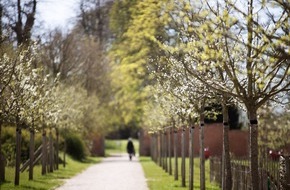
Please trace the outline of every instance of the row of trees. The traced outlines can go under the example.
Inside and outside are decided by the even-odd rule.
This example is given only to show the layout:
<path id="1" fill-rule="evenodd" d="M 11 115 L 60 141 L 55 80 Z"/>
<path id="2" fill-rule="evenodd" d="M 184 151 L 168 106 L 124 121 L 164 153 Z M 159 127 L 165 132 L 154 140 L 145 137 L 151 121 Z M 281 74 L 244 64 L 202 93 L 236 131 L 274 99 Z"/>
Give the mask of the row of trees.
<path id="1" fill-rule="evenodd" d="M 71 131 L 78 131 L 84 134 L 87 134 L 95 130 L 95 125 L 96 121 L 100 121 L 100 117 L 98 117 L 100 110 L 96 109 L 99 102 L 97 96 L 87 96 L 86 90 L 80 86 L 69 86 L 59 82 L 59 75 L 55 78 L 48 75 L 43 67 L 34 68 L 33 63 L 37 61 L 36 56 L 33 52 L 38 52 L 32 46 L 28 49 L 13 50 L 13 53 L 3 52 L 1 60 L 1 106 L 0 117 L 1 119 L 0 132 L 3 126 L 16 126 L 16 175 L 15 184 L 19 184 L 19 172 L 20 164 L 21 130 L 29 130 L 32 136 L 36 132 L 41 132 L 43 138 L 46 138 L 46 131 L 54 129 L 58 130 L 61 135 L 63 130 L 68 129 Z M 2 172 L 1 178 L 2 182 L 5 176 Z"/>
<path id="2" fill-rule="evenodd" d="M 99 0 L 81 1 L 79 13 L 75 27 L 65 34 L 59 30 L 49 31 L 45 37 L 35 38 L 39 43 L 32 46 L 33 28 L 37 19 L 36 11 L 38 2 L 33 0 L 0 1 L 1 28 L 1 89 L 1 116 L 3 123 L 16 126 L 18 137 L 22 128 L 30 128 L 40 130 L 54 128 L 73 128 L 86 134 L 92 134 L 91 131 L 109 131 L 117 126 L 148 126 L 153 133 L 168 125 L 179 126 L 193 126 L 196 122 L 200 122 L 200 137 L 202 142 L 205 115 L 215 116 L 214 112 L 205 111 L 205 107 L 210 107 L 217 102 L 223 106 L 224 132 L 224 166 L 223 189 L 229 189 L 231 185 L 227 131 L 229 126 L 227 107 L 232 104 L 237 104 L 248 113 L 251 132 L 250 150 L 253 189 L 257 189 L 258 176 L 257 111 L 261 106 L 275 103 L 286 103 L 289 86 L 289 3 L 283 0 L 234 2 L 226 0 L 213 1 L 205 0 L 194 2 L 190 1 L 152 0 L 143 1 L 133 0 L 118 0 L 104 4 Z M 203 146 L 201 143 L 201 187 L 204 188 Z"/>
<path id="3" fill-rule="evenodd" d="M 0 47 L 1 51 L 0 70 L 0 103 L 1 107 L 0 114 L 0 182 L 5 181 L 4 157 L 5 153 L 1 149 L 2 138 L 1 133 L 3 127 L 10 126 L 15 127 L 16 133 L 15 185 L 19 184 L 19 176 L 21 161 L 21 130 L 29 130 L 33 140 L 35 134 L 42 134 L 44 148 L 46 144 L 47 131 L 55 130 L 57 134 L 64 136 L 70 131 L 76 132 L 82 136 L 87 146 L 91 146 L 95 138 L 94 133 L 99 136 L 112 129 L 112 124 L 115 120 L 110 113 L 113 108 L 108 103 L 111 98 L 108 92 L 111 92 L 108 72 L 110 71 L 105 53 L 107 46 L 108 37 L 106 37 L 108 24 L 108 7 L 102 7 L 95 1 L 80 1 L 80 13 L 75 25 L 71 31 L 64 33 L 59 29 L 49 31 L 44 35 L 35 37 L 34 32 L 39 33 L 37 26 L 40 21 L 37 14 L 37 6 L 40 2 L 33 0 L 17 0 L 13 1 L 0 1 L 0 30 L 1 38 Z M 30 149 L 33 157 L 34 144 L 31 140 Z M 46 166 L 43 164 L 43 175 Z M 91 23 L 100 23 L 95 26 Z M 98 12 L 97 17 L 93 12 Z M 36 158 L 29 157 L 32 161 Z"/>
<path id="4" fill-rule="evenodd" d="M 117 64 L 117 71 L 122 74 L 117 80 L 122 80 L 123 75 L 132 77 L 136 80 L 123 80 L 122 90 L 123 94 L 129 94 L 131 90 L 139 89 L 138 98 L 129 99 L 142 105 L 142 99 L 146 104 L 150 93 L 154 92 L 157 98 L 150 102 L 147 111 L 142 106 L 143 112 L 147 117 L 147 124 L 154 131 L 160 130 L 171 122 L 180 122 L 178 126 L 187 125 L 192 126 L 194 122 L 199 121 L 201 131 L 200 136 L 202 144 L 205 107 L 211 105 L 213 101 L 221 102 L 223 109 L 224 136 L 223 189 L 231 189 L 231 181 L 229 149 L 227 133 L 229 124 L 227 107 L 232 104 L 237 104 L 246 111 L 250 130 L 250 143 L 251 177 L 253 189 L 259 189 L 258 160 L 258 110 L 262 105 L 287 104 L 290 84 L 289 75 L 289 3 L 283 0 L 263 1 L 249 0 L 244 2 L 223 0 L 219 1 L 213 1 L 207 0 L 195 2 L 189 1 L 172 1 L 168 0 L 160 1 L 149 0 L 147 1 L 119 1 L 114 5 L 123 11 L 114 19 L 123 23 L 121 19 L 129 19 L 128 23 L 123 25 L 119 40 L 115 45 L 116 49 L 114 53 Z M 201 143 L 200 155 L 202 160 L 201 165 L 201 171 L 204 171 L 203 158 L 203 147 Z M 204 176 L 201 176 L 201 189 L 204 189 Z M 128 9 L 121 8 L 129 5 L 133 6 Z M 153 88 L 147 87 L 153 84 Z"/>

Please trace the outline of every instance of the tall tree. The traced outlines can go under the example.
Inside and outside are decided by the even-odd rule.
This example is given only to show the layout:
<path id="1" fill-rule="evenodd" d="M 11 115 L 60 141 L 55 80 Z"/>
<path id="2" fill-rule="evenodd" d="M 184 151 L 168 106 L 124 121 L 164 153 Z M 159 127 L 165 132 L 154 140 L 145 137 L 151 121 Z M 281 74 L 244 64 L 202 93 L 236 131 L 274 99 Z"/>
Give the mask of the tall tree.
<path id="1" fill-rule="evenodd" d="M 167 1 L 155 1 L 115 1 L 111 14 L 111 27 L 115 33 L 116 38 L 110 52 L 110 59 L 112 64 L 113 70 L 112 74 L 113 78 L 112 84 L 116 94 L 115 106 L 120 112 L 122 122 L 126 124 L 132 122 L 140 125 L 140 120 L 143 113 L 143 107 L 147 94 L 146 88 L 151 82 L 147 68 L 149 66 L 150 68 L 150 59 L 156 58 L 157 54 L 160 54 L 157 47 L 150 39 L 153 36 L 161 39 L 167 37 L 164 28 L 164 21 L 162 13 L 162 9 Z"/>
<path id="2" fill-rule="evenodd" d="M 200 39 L 199 41 L 194 40 L 188 45 L 192 50 L 188 52 L 187 62 L 184 66 L 193 76 L 217 92 L 231 96 L 243 104 L 248 113 L 250 126 L 250 149 L 251 171 L 252 185 L 254 189 L 259 189 L 258 166 L 258 156 L 257 131 L 258 127 L 257 114 L 257 110 L 268 101 L 276 98 L 278 94 L 284 93 L 289 91 L 289 63 L 289 54 L 286 49 L 289 49 L 289 34 L 284 28 L 289 25 L 289 12 L 276 2 L 270 2 L 249 0 L 246 4 L 238 2 L 223 1 L 218 3 L 211 1 L 205 1 L 202 14 L 208 15 L 206 22 L 198 27 L 193 27 Z M 216 77 L 215 73 L 222 70 L 222 77 Z M 269 9 L 270 3 L 273 8 Z"/>
<path id="3" fill-rule="evenodd" d="M 21 0 L 5 1 L 5 0 L 1 2 L 1 5 L 5 4 L 5 7 L 2 7 L 3 15 L 1 22 L 10 28 L 13 32 L 17 42 L 18 46 L 22 45 L 26 45 L 25 46 L 29 44 L 31 40 L 32 30 L 35 23 L 35 19 L 37 7 L 37 1 L 35 0 Z M 13 37 L 9 34 L 7 35 L 11 38 Z M 7 33 L 10 30 L 6 30 Z"/>

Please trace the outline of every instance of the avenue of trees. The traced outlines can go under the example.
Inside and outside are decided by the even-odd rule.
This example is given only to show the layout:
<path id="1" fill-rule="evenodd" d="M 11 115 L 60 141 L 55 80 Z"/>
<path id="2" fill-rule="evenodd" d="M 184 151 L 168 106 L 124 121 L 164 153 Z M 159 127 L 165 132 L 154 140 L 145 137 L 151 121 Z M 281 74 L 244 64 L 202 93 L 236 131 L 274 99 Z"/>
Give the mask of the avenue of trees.
<path id="1" fill-rule="evenodd" d="M 247 113 L 247 124 L 250 130 L 249 155 L 251 166 L 252 189 L 259 189 L 258 161 L 259 143 L 264 146 L 277 148 L 287 144 L 282 137 L 290 133 L 286 113 L 289 109 L 290 69 L 289 38 L 290 8 L 288 0 L 272 0 L 268 1 L 258 0 L 237 1 L 225 0 L 176 1 L 168 0 L 117 0 L 104 3 L 99 0 L 80 0 L 79 11 L 74 27 L 66 33 L 59 29 L 46 32 L 44 36 L 36 37 L 32 33 L 37 29 L 37 0 L 18 0 L 8 1 L 2 0 L 0 4 L 0 33 L 1 37 L 0 84 L 0 139 L 1 165 L 3 165 L 3 155 L 1 151 L 1 130 L 7 126 L 14 126 L 16 133 L 16 144 L 21 144 L 21 130 L 30 130 L 33 139 L 34 133 L 41 133 L 45 144 L 47 131 L 54 130 L 64 135 L 68 130 L 77 131 L 87 140 L 86 144 L 90 146 L 94 134 L 106 134 L 119 128 L 131 127 L 136 128 L 144 127 L 152 133 L 157 133 L 169 126 L 174 129 L 199 125 L 200 131 L 201 189 L 205 189 L 203 133 L 206 118 L 214 119 L 219 113 L 208 109 L 217 105 L 221 106 L 223 117 L 223 189 L 231 189 L 232 184 L 228 136 L 229 122 L 228 110 L 232 105 Z M 16 148 L 15 173 L 15 184 L 19 184 L 20 149 Z M 271 134 L 265 140 L 259 134 Z"/>
<path id="2" fill-rule="evenodd" d="M 190 126 L 199 121 L 200 125 L 200 139 L 203 139 L 203 131 L 205 112 L 204 108 L 216 101 L 221 103 L 223 108 L 224 138 L 223 144 L 224 150 L 223 171 L 223 189 L 231 189 L 231 183 L 230 162 L 227 132 L 229 128 L 227 109 L 229 105 L 235 104 L 247 113 L 250 137 L 249 152 L 251 171 L 252 189 L 259 189 L 258 160 L 258 131 L 262 134 L 266 132 L 267 127 L 258 125 L 259 108 L 269 107 L 273 114 L 282 115 L 288 110 L 289 90 L 290 85 L 289 70 L 289 2 L 283 0 L 261 1 L 256 0 L 238 1 L 229 1 L 225 0 L 215 1 L 208 0 L 200 1 L 172 1 L 168 0 L 128 1 L 124 0 L 114 4 L 119 11 L 113 15 L 113 23 L 121 23 L 123 27 L 117 27 L 117 34 L 121 33 L 121 41 L 117 41 L 113 50 L 119 74 L 118 82 L 127 74 L 136 80 L 124 79 L 121 88 L 122 94 L 133 94 L 130 90 L 138 89 L 139 96 L 134 100 L 134 95 L 128 100 L 124 99 L 127 107 L 132 101 L 140 103 L 141 96 L 146 104 L 143 108 L 144 114 L 147 118 L 143 120 L 152 132 L 157 132 L 168 125 L 172 125 L 172 121 L 179 126 L 185 125 Z M 285 136 L 279 138 L 285 138 L 288 124 L 280 118 L 271 125 L 268 142 L 271 138 L 278 138 L 282 131 Z M 201 189 L 204 189 L 204 176 L 201 176 Z M 203 159 L 202 140 L 200 154 L 202 161 Z M 200 170 L 203 171 L 203 161 Z M 275 140 L 282 143 L 280 139 Z"/>
<path id="3" fill-rule="evenodd" d="M 79 13 L 74 26 L 71 30 L 65 32 L 57 28 L 39 35 L 41 21 L 36 13 L 39 1 L 33 0 L 19 0 L 7 1 L 0 1 L 0 33 L 1 37 L 0 46 L 0 107 L 0 182 L 5 181 L 5 164 L 15 165 L 15 185 L 19 185 L 21 168 L 26 159 L 30 159 L 29 179 L 33 179 L 33 170 L 34 152 L 39 147 L 35 147 L 35 138 L 39 135 L 42 139 L 42 174 L 53 171 L 53 166 L 49 163 L 52 159 L 48 158 L 52 151 L 52 144 L 55 144 L 55 152 L 62 142 L 58 141 L 65 138 L 71 133 L 76 133 L 86 146 L 89 151 L 92 147 L 93 141 L 104 136 L 107 132 L 112 130 L 115 125 L 114 107 L 109 103 L 112 99 L 109 74 L 110 69 L 106 55 L 109 43 L 109 7 L 98 4 L 94 1 L 82 1 L 79 5 Z M 29 155 L 23 160 L 23 155 L 21 143 L 23 139 L 23 131 L 30 131 Z M 16 139 L 12 141 L 3 141 L 3 130 L 5 132 L 14 127 Z M 14 148 L 4 150 L 2 144 L 6 148 L 6 143 L 11 143 Z M 10 151 L 16 155 L 9 158 Z M 50 141 L 53 137 L 55 142 Z M 105 147 L 97 147 L 102 149 Z"/>

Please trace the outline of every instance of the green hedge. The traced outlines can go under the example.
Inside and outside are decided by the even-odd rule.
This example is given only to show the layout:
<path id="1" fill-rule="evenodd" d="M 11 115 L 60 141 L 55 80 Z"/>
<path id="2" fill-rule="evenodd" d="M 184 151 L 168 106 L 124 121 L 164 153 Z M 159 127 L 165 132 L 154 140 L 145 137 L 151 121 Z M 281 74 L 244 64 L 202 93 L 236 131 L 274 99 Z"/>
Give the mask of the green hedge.
<path id="1" fill-rule="evenodd" d="M 69 134 L 65 137 L 66 145 L 66 152 L 70 155 L 75 159 L 81 161 L 85 159 L 87 155 L 87 151 L 88 152 L 80 136 L 73 134 Z"/>

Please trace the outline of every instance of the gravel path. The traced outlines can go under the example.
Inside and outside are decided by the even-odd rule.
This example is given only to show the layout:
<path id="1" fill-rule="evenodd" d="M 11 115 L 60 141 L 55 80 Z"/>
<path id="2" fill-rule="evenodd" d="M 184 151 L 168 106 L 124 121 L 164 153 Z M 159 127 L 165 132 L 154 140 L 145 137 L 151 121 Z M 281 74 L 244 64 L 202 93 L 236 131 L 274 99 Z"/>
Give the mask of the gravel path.
<path id="1" fill-rule="evenodd" d="M 55 190 L 148 190 L 148 189 L 144 175 L 141 165 L 136 157 L 133 157 L 133 161 L 129 161 L 128 154 L 119 154 L 106 158 L 100 163 L 92 166 L 80 174 L 66 181 L 64 185 Z"/>

